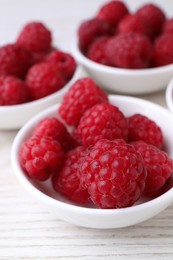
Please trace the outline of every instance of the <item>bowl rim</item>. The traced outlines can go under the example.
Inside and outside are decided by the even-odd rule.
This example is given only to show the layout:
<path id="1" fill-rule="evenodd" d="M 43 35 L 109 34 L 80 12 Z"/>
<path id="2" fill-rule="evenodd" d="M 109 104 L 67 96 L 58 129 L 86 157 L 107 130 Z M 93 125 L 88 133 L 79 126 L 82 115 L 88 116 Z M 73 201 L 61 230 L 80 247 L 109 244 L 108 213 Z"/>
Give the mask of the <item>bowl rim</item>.
<path id="1" fill-rule="evenodd" d="M 52 106 L 46 109 L 39 113 L 28 121 L 19 131 L 15 137 L 12 145 L 11 154 L 11 159 L 12 167 L 16 176 L 19 181 L 30 193 L 34 195 L 42 201 L 46 202 L 51 205 L 66 208 L 66 210 L 74 209 L 72 211 L 86 213 L 92 216 L 96 213 L 99 215 L 116 215 L 127 214 L 140 211 L 146 208 L 150 208 L 164 202 L 166 199 L 173 201 L 173 188 L 171 188 L 163 194 L 155 198 L 143 203 L 124 208 L 114 209 L 106 209 L 92 208 L 80 206 L 60 201 L 44 193 L 35 187 L 24 174 L 19 163 L 18 156 L 19 149 L 22 141 L 32 127 L 47 114 L 52 113 L 58 108 L 58 104 Z M 146 106 L 149 105 L 156 109 L 161 109 L 164 113 L 169 114 L 172 118 L 172 114 L 165 108 L 161 106 L 150 101 L 144 100 L 140 98 L 130 96 L 116 95 L 109 95 L 110 98 L 116 98 L 125 100 L 129 100 L 142 103 Z"/>
<path id="2" fill-rule="evenodd" d="M 166 101 L 167 106 L 170 111 L 173 112 L 173 78 L 172 78 L 169 83 L 166 89 L 165 95 Z"/>
<path id="3" fill-rule="evenodd" d="M 57 98 L 66 92 L 66 89 L 72 84 L 74 80 L 78 78 L 81 73 L 82 69 L 81 69 L 80 65 L 77 64 L 75 71 L 72 77 L 62 88 L 51 94 L 42 98 L 35 100 L 24 103 L 14 105 L 10 105 L 2 106 L 0 104 L 0 111 L 4 112 L 2 111 L 20 110 L 29 108 L 31 106 L 39 106 L 45 103 L 46 102 L 48 102 L 55 98 Z"/>
<path id="4" fill-rule="evenodd" d="M 78 45 L 78 42 L 75 38 L 72 43 L 72 52 L 74 56 L 81 64 L 91 68 L 91 69 L 100 71 L 105 73 L 118 75 L 137 76 L 144 75 L 142 76 L 149 75 L 161 74 L 163 73 L 173 71 L 173 64 L 171 64 L 163 66 L 150 68 L 142 69 L 129 69 L 113 67 L 101 64 L 100 64 L 89 59 L 81 52 Z"/>

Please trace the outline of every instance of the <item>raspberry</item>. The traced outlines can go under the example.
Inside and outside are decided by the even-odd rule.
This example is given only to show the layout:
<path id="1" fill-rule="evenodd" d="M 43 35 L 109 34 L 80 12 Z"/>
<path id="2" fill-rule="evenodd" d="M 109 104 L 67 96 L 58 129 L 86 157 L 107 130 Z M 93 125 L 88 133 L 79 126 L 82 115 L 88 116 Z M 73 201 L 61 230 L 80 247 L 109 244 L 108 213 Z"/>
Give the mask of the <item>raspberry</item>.
<path id="1" fill-rule="evenodd" d="M 50 137 L 60 143 L 65 153 L 66 152 L 73 148 L 73 142 L 74 142 L 72 138 L 65 127 L 57 118 L 53 117 L 47 117 L 43 119 L 36 125 L 35 131 L 34 129 L 33 135 L 38 135 L 43 137 L 46 136 Z"/>
<path id="2" fill-rule="evenodd" d="M 61 117 L 66 123 L 67 124 L 73 126 L 77 126 L 84 112 L 89 108 L 98 103 L 106 103 L 108 102 L 108 98 L 106 93 L 96 85 L 96 83 L 90 78 L 84 78 L 78 80 L 73 84 L 64 97 L 64 98 L 58 110 L 58 112 Z"/>
<path id="3" fill-rule="evenodd" d="M 27 85 L 25 83 L 14 76 L 0 76 L 0 105 L 14 105 L 24 103 L 29 101 L 29 99 L 30 99 Z"/>
<path id="4" fill-rule="evenodd" d="M 127 8 L 125 4 L 123 2 L 119 1 L 109 1 L 111 2 L 107 3 L 101 7 L 96 16 L 99 19 L 108 22 L 111 26 L 116 27 L 122 18 L 129 13 Z"/>
<path id="5" fill-rule="evenodd" d="M 154 46 L 153 62 L 155 66 L 162 66 L 167 65 L 173 63 L 173 35 L 171 34 L 164 34 L 162 35 L 156 39 Z"/>
<path id="6" fill-rule="evenodd" d="M 55 66 L 60 73 L 65 77 L 67 81 L 72 77 L 76 68 L 76 63 L 74 59 L 70 54 L 63 52 L 56 50 L 58 51 L 54 51 L 49 54 L 46 59 L 47 62 L 51 62 L 53 66 Z"/>
<path id="7" fill-rule="evenodd" d="M 105 22 L 94 18 L 83 22 L 80 26 L 78 30 L 79 46 L 81 50 L 85 53 L 87 51 L 94 40 L 99 37 L 106 34 L 110 34 L 110 28 L 108 24 Z"/>
<path id="8" fill-rule="evenodd" d="M 95 204 L 101 208 L 118 208 L 127 207 L 133 205 L 141 196 L 145 187 L 146 171 L 144 165 L 143 160 L 139 152 L 136 151 L 133 146 L 122 142 L 118 143 L 117 141 L 100 140 L 95 144 L 81 162 L 81 168 L 80 166 L 81 176 L 81 185 L 88 190 L 91 199 Z"/>
<path id="9" fill-rule="evenodd" d="M 146 28 L 148 28 L 148 35 L 151 39 L 155 39 L 160 33 L 165 20 L 165 15 L 163 11 L 160 8 L 153 4 L 147 4 L 138 9 L 136 14 L 140 17 L 142 18 L 146 25 Z"/>
<path id="10" fill-rule="evenodd" d="M 152 47 L 150 42 L 147 37 L 138 33 L 131 32 L 129 33 L 123 33 L 116 36 L 109 40 L 105 48 L 106 48 L 105 52 L 107 53 L 107 58 L 112 65 L 115 66 L 122 68 L 136 69 L 140 69 L 149 67 L 152 55 Z"/>
<path id="11" fill-rule="evenodd" d="M 43 137 L 35 136 L 33 137 L 32 137 L 22 144 L 19 154 L 19 158 L 21 165 L 24 169 L 26 173 L 30 178 L 42 181 L 47 180 L 51 174 L 52 175 L 59 168 L 63 160 L 64 156 L 61 146 L 58 142 L 50 138 L 46 137 Z"/>
<path id="12" fill-rule="evenodd" d="M 92 60 L 98 63 L 105 65 L 110 65 L 110 64 L 107 59 L 105 51 L 105 46 L 108 41 L 111 38 L 107 36 L 100 36 L 102 37 L 97 38 L 91 45 L 87 53 L 87 57 Z"/>
<path id="13" fill-rule="evenodd" d="M 32 52 L 45 52 L 49 50 L 51 46 L 51 33 L 45 26 L 45 25 L 40 22 L 33 22 L 29 23 L 24 26 L 17 39 L 17 44 L 27 49 Z"/>
<path id="14" fill-rule="evenodd" d="M 61 75 L 51 64 L 44 62 L 33 65 L 31 68 L 30 68 L 26 76 L 26 83 L 28 84 L 30 93 L 33 100 L 39 99 L 49 95 L 57 91 L 63 87 L 64 83 L 64 79 Z"/>
<path id="15" fill-rule="evenodd" d="M 143 115 L 139 114 L 134 114 L 134 115 L 128 118 L 128 125 L 129 129 L 128 136 L 129 141 L 140 141 L 140 140 L 153 145 L 159 148 L 161 148 L 163 144 L 163 136 L 162 132 L 160 128 L 154 121 Z"/>
<path id="16" fill-rule="evenodd" d="M 62 167 L 61 171 L 53 176 L 52 181 L 53 187 L 55 191 L 59 192 L 64 195 L 73 202 L 82 204 L 87 203 L 89 199 L 89 195 L 87 191 L 80 187 L 80 181 L 79 163 L 79 159 L 83 157 L 86 153 L 85 148 L 84 148 L 80 146 L 75 149 L 68 152 L 65 156 L 65 160 Z"/>
<path id="17" fill-rule="evenodd" d="M 26 50 L 22 47 L 18 46 L 15 44 L 8 44 L 1 47 L 0 48 L 0 75 L 12 75 L 23 78 L 31 64 L 31 54 Z"/>
<path id="18" fill-rule="evenodd" d="M 163 27 L 163 31 L 162 29 L 163 33 L 168 33 L 172 34 L 173 32 L 173 18 L 170 19 L 166 21 L 165 22 Z"/>
<path id="19" fill-rule="evenodd" d="M 82 117 L 80 121 L 77 129 L 77 133 L 81 139 L 84 146 L 89 146 L 95 144 L 98 140 L 103 139 L 105 139 L 112 140 L 121 138 L 126 140 L 128 132 L 127 121 L 125 117 L 121 111 L 116 107 L 110 104 L 106 104 L 102 103 L 104 104 L 97 104 L 86 111 Z"/>
<path id="20" fill-rule="evenodd" d="M 118 27 L 117 29 L 119 33 L 135 32 L 140 33 L 147 36 L 148 28 L 147 29 L 146 25 L 140 17 L 136 15 L 129 15 L 131 14 L 127 15 L 122 19 L 118 25 Z"/>
<path id="21" fill-rule="evenodd" d="M 132 143 L 136 150 L 140 152 L 144 160 L 145 165 L 147 169 L 147 176 L 146 181 L 145 194 L 149 196 L 154 194 L 154 193 L 160 191 L 158 190 L 162 188 L 166 181 L 171 175 L 173 171 L 173 162 L 164 151 L 162 151 L 153 145 L 147 144 L 141 141 L 137 141 L 139 142 L 134 142 Z"/>

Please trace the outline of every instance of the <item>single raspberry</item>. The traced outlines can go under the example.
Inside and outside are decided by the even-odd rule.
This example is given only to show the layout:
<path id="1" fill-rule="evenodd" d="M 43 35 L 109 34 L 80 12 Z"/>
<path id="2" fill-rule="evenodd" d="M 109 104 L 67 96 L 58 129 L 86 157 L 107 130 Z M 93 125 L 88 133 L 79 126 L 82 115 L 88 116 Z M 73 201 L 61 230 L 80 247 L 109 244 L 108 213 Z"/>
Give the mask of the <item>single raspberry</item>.
<path id="1" fill-rule="evenodd" d="M 76 63 L 74 58 L 70 54 L 60 51 L 57 50 L 52 52 L 47 56 L 46 61 L 52 63 L 52 65 L 56 67 L 59 72 L 64 76 L 67 81 L 72 77 L 75 71 L 76 67 Z"/>
<path id="2" fill-rule="evenodd" d="M 121 111 L 117 107 L 110 104 L 102 103 L 104 104 L 97 104 L 86 111 L 82 117 L 77 128 L 77 133 L 81 139 L 84 146 L 89 146 L 95 144 L 98 140 L 103 139 L 113 140 L 116 139 L 127 139 L 128 129 L 127 125 L 127 121 L 125 117 Z"/>
<path id="3" fill-rule="evenodd" d="M 31 54 L 25 49 L 15 44 L 8 44 L 1 47 L 0 48 L 0 75 L 13 75 L 22 78 L 24 77 L 27 71 L 31 64 Z"/>
<path id="4" fill-rule="evenodd" d="M 71 135 L 68 132 L 66 128 L 57 118 L 53 117 L 47 117 L 43 119 L 37 124 L 33 133 L 34 136 L 38 135 L 43 137 L 46 136 L 50 137 L 60 143 L 65 153 L 66 152 L 74 147 L 74 142 Z"/>
<path id="5" fill-rule="evenodd" d="M 162 66 L 167 65 L 173 63 L 173 35 L 171 34 L 164 34 L 162 35 L 156 39 L 154 46 L 154 50 L 153 59 L 154 66 Z"/>
<path id="6" fill-rule="evenodd" d="M 98 38 L 91 44 L 91 45 L 88 51 L 86 56 L 90 59 L 98 63 L 105 65 L 110 65 L 110 61 L 109 63 L 108 60 L 106 56 L 105 50 L 105 46 L 108 41 L 111 38 L 107 36 L 102 36 Z"/>
<path id="7" fill-rule="evenodd" d="M 118 25 L 117 30 L 120 33 L 135 32 L 140 33 L 147 36 L 148 34 L 148 27 L 147 29 L 146 25 L 140 17 L 140 16 L 130 14 L 128 15 L 127 15 L 122 19 Z"/>
<path id="8" fill-rule="evenodd" d="M 166 20 L 163 26 L 162 34 L 163 33 L 168 33 L 172 34 L 173 32 L 173 18 Z"/>
<path id="9" fill-rule="evenodd" d="M 152 195 L 160 189 L 162 188 L 166 181 L 171 175 L 173 171 L 173 162 L 171 158 L 163 151 L 154 146 L 141 141 L 137 141 L 132 143 L 136 150 L 140 152 L 144 160 L 145 165 L 147 169 L 147 174 L 145 191 L 144 191 L 147 196 Z"/>
<path id="10" fill-rule="evenodd" d="M 84 147 L 79 146 L 75 149 L 68 152 L 65 156 L 65 158 L 61 171 L 54 175 L 52 179 L 52 182 L 54 190 L 64 195 L 73 202 L 83 204 L 88 202 L 89 200 L 89 195 L 87 191 L 83 189 L 80 185 L 80 180 L 79 163 L 79 159 L 83 157 L 85 155 L 86 151 Z"/>
<path id="11" fill-rule="evenodd" d="M 48 137 L 44 137 L 34 136 L 29 139 L 22 144 L 20 149 L 19 156 L 20 163 L 23 168 L 26 172 L 26 173 L 30 178 L 42 181 L 47 180 L 50 176 L 51 175 L 58 170 L 62 163 L 64 158 L 64 154 L 62 150 L 61 145 L 56 141 Z"/>
<path id="12" fill-rule="evenodd" d="M 143 161 L 142 157 L 139 152 L 136 151 L 133 146 L 122 142 L 118 143 L 117 141 L 100 140 L 95 144 L 84 158 L 80 160 L 81 181 L 81 185 L 88 190 L 91 199 L 95 204 L 101 208 L 118 208 L 127 207 L 133 205 L 141 196 L 145 187 L 146 171 Z"/>
<path id="13" fill-rule="evenodd" d="M 24 103 L 29 101 L 30 99 L 28 88 L 28 86 L 22 81 L 14 76 L 7 76 L 3 75 L 5 76 L 0 76 L 0 105 L 14 105 Z"/>
<path id="14" fill-rule="evenodd" d="M 98 87 L 94 81 L 90 78 L 83 78 L 78 80 L 73 84 L 64 97 L 62 102 L 58 110 L 58 112 L 61 117 L 66 123 L 67 124 L 73 126 L 77 126 L 84 112 L 89 108 L 98 103 L 107 103 L 108 101 L 108 97 L 106 93 L 100 88 Z"/>
<path id="15" fill-rule="evenodd" d="M 153 4 L 147 4 L 138 9 L 136 14 L 143 19 L 144 23 L 145 23 L 147 28 L 148 28 L 148 35 L 151 39 L 155 39 L 160 33 L 162 29 L 162 27 L 166 18 L 164 13 L 160 8 Z"/>
<path id="16" fill-rule="evenodd" d="M 26 76 L 26 83 L 28 84 L 30 93 L 33 100 L 39 99 L 49 95 L 57 91 L 63 87 L 64 85 L 64 79 L 58 71 L 50 64 L 46 62 L 42 62 L 34 65 L 30 68 Z"/>
<path id="17" fill-rule="evenodd" d="M 78 30 L 78 34 L 79 44 L 80 49 L 85 53 L 89 48 L 95 39 L 103 35 L 110 34 L 110 26 L 105 22 L 94 18 L 83 22 L 80 26 Z"/>
<path id="18" fill-rule="evenodd" d="M 51 32 L 47 29 L 43 23 L 39 22 L 33 22 L 29 23 L 24 26 L 17 39 L 17 44 L 27 49 L 32 52 L 44 52 L 49 50 L 51 46 Z"/>
<path id="19" fill-rule="evenodd" d="M 116 27 L 122 18 L 129 13 L 129 12 L 126 6 L 123 2 L 119 1 L 109 1 L 111 2 L 107 3 L 101 7 L 96 16 L 99 19 L 108 22 L 112 27 L 116 28 Z"/>
<path id="20" fill-rule="evenodd" d="M 163 136 L 161 128 L 152 120 L 145 116 L 140 114 L 134 114 L 128 118 L 128 137 L 129 141 L 140 141 L 140 140 L 153 145 L 159 148 L 161 148 L 163 145 Z"/>
<path id="21" fill-rule="evenodd" d="M 112 65 L 118 67 L 123 68 L 136 69 L 140 69 L 149 67 L 152 56 L 152 46 L 150 42 L 147 37 L 138 33 L 131 32 L 129 33 L 125 33 L 119 34 L 108 41 L 107 45 L 105 47 L 105 51 L 107 55 L 107 58 Z"/>

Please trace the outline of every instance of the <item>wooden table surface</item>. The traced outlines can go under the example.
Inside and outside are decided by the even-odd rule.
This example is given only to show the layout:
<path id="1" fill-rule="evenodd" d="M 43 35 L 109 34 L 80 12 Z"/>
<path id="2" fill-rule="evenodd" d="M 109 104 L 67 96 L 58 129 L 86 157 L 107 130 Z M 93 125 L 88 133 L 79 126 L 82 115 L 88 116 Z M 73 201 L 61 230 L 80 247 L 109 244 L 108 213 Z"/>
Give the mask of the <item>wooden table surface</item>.
<path id="1" fill-rule="evenodd" d="M 171 206 L 163 212 L 151 219 L 145 222 L 132 227 L 119 229 L 105 230 L 89 229 L 75 226 L 56 218 L 44 208 L 23 188 L 14 175 L 10 160 L 10 152 L 12 143 L 17 131 L 8 131 L 0 131 L 0 259 L 28 259 L 59 259 L 70 260 L 74 259 L 85 260 L 94 260 L 101 259 L 105 260 L 122 259 L 173 259 L 173 206 Z M 104 0 L 89 0 L 85 1 L 79 0 L 24 0 L 8 0 L 4 1 L 0 0 L 0 44 L 14 41 L 21 27 L 25 22 L 33 20 L 40 20 L 45 22 L 53 31 L 55 44 L 66 50 L 70 50 L 71 39 L 74 37 L 75 31 L 80 21 L 93 15 Z M 152 101 L 166 107 L 165 100 L 165 90 L 155 94 L 142 96 L 142 98 Z M 159 1 L 154 1 L 160 3 L 169 14 L 173 13 L 173 4 L 171 0 Z M 145 0 L 137 1 L 130 0 L 126 1 L 132 9 L 142 4 Z"/>

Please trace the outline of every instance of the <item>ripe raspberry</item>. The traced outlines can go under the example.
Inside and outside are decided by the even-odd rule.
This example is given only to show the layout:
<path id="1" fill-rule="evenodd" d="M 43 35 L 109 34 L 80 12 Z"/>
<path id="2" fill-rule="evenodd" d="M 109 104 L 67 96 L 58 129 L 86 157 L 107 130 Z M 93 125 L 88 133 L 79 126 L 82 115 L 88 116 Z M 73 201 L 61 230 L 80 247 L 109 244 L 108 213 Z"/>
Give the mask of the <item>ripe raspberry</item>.
<path id="1" fill-rule="evenodd" d="M 124 144 L 120 142 L 120 144 L 116 141 L 100 140 L 93 146 L 89 152 L 80 163 L 81 179 L 81 185 L 88 190 L 91 199 L 95 204 L 101 208 L 118 208 L 127 207 L 133 205 L 140 197 L 145 187 L 146 171 L 144 165 L 143 160 L 139 152 L 136 151 L 133 146 L 125 143 Z"/>
<path id="2" fill-rule="evenodd" d="M 29 95 L 28 86 L 22 81 L 14 76 L 0 76 L 0 105 L 14 105 L 23 103 L 28 102 L 30 98 Z"/>
<path id="3" fill-rule="evenodd" d="M 145 23 L 147 28 L 148 28 L 148 35 L 151 39 L 155 39 L 160 33 L 165 20 L 165 15 L 163 11 L 160 8 L 153 4 L 147 4 L 138 9 L 138 10 L 136 14 L 140 17 L 142 18 Z"/>
<path id="4" fill-rule="evenodd" d="M 32 52 L 45 52 L 49 50 L 51 46 L 51 32 L 47 29 L 43 23 L 39 22 L 33 22 L 29 23 L 24 26 L 17 39 L 17 44 L 27 49 Z"/>
<path id="5" fill-rule="evenodd" d="M 67 124 L 73 126 L 77 126 L 84 112 L 89 108 L 98 103 L 106 103 L 108 102 L 108 98 L 106 93 L 96 85 L 96 83 L 90 78 L 84 78 L 76 81 L 68 91 L 64 97 L 64 98 L 58 110 L 58 112 L 61 117 L 66 123 Z"/>
<path id="6" fill-rule="evenodd" d="M 18 46 L 15 44 L 8 44 L 1 47 L 0 48 L 0 75 L 13 75 L 22 78 L 24 77 L 28 69 L 31 64 L 31 55 L 27 50 L 22 47 Z"/>
<path id="7" fill-rule="evenodd" d="M 105 65 L 110 65 L 110 64 L 107 59 L 105 51 L 105 46 L 108 41 L 111 38 L 107 36 L 101 36 L 92 43 L 87 53 L 87 57 L 92 60 L 98 63 Z"/>
<path id="8" fill-rule="evenodd" d="M 140 69 L 149 67 L 152 56 L 152 47 L 150 42 L 146 36 L 136 33 L 131 32 L 129 33 L 125 33 L 119 34 L 111 39 L 110 39 L 105 47 L 105 51 L 107 55 L 107 58 L 112 65 L 115 66 L 122 68 L 136 69 Z"/>
<path id="9" fill-rule="evenodd" d="M 154 50 L 153 59 L 154 66 L 162 66 L 167 65 L 173 63 L 173 35 L 171 34 L 164 34 L 162 35 L 156 39 L 154 46 Z"/>
<path id="10" fill-rule="evenodd" d="M 162 188 L 166 181 L 171 175 L 173 171 L 173 162 L 165 152 L 152 145 L 147 144 L 141 141 L 137 141 L 139 142 L 134 142 L 132 143 L 136 150 L 140 152 L 144 160 L 145 165 L 147 169 L 147 176 L 146 181 L 145 194 L 149 196 L 152 195 L 160 189 Z"/>
<path id="11" fill-rule="evenodd" d="M 64 156 L 61 146 L 58 142 L 48 137 L 43 137 L 36 136 L 32 137 L 23 143 L 20 149 L 19 156 L 19 158 L 21 165 L 24 169 L 29 177 L 38 180 L 43 181 L 49 178 L 49 176 L 53 174 L 54 172 L 58 170 L 63 160 Z"/>
<path id="12" fill-rule="evenodd" d="M 65 160 L 62 167 L 61 171 L 53 176 L 52 181 L 53 187 L 55 191 L 59 192 L 64 195 L 73 202 L 82 204 L 87 203 L 89 199 L 89 195 L 87 191 L 83 189 L 80 185 L 80 180 L 79 163 L 79 159 L 83 157 L 84 156 L 86 152 L 85 148 L 84 148 L 80 146 L 75 149 L 68 152 L 65 156 Z"/>
<path id="13" fill-rule="evenodd" d="M 34 136 L 38 135 L 43 137 L 46 136 L 50 137 L 60 143 L 65 153 L 66 152 L 73 148 L 73 144 L 74 142 L 71 136 L 68 132 L 64 125 L 56 118 L 54 117 L 47 117 L 43 119 L 37 124 L 35 129 L 33 133 Z"/>
<path id="14" fill-rule="evenodd" d="M 111 26 L 115 28 L 123 17 L 129 13 L 127 8 L 125 4 L 123 2 L 119 1 L 109 1 L 111 2 L 107 3 L 101 7 L 96 16 L 99 19 L 108 22 Z"/>
<path id="15" fill-rule="evenodd" d="M 128 120 L 128 128 L 129 126 L 128 137 L 129 141 L 143 141 L 149 144 L 151 144 L 159 148 L 161 148 L 163 144 L 163 136 L 162 132 L 160 128 L 154 121 L 143 115 L 139 114 L 134 114 L 134 115 L 129 117 Z"/>
<path id="16" fill-rule="evenodd" d="M 166 21 L 165 22 L 163 26 L 163 28 L 162 32 L 164 33 L 168 33 L 172 34 L 173 32 L 173 18 L 170 19 Z"/>
<path id="17" fill-rule="evenodd" d="M 105 22 L 94 18 L 83 22 L 80 26 L 78 30 L 79 46 L 81 50 L 85 53 L 89 48 L 91 44 L 92 44 L 94 40 L 103 35 L 110 34 L 110 26 Z"/>
<path id="18" fill-rule="evenodd" d="M 83 146 L 89 146 L 95 144 L 98 140 L 103 139 L 105 139 L 112 140 L 121 138 L 126 140 L 128 132 L 127 121 L 125 117 L 121 111 L 116 107 L 110 104 L 102 103 L 104 104 L 97 104 L 86 111 L 82 117 L 77 128 L 77 132 L 78 136 L 81 138 Z"/>
<path id="19" fill-rule="evenodd" d="M 49 95 L 57 91 L 63 87 L 64 83 L 64 79 L 61 75 L 51 64 L 44 62 L 33 65 L 31 68 L 30 68 L 26 76 L 26 83 L 28 84 L 30 93 L 33 100 L 39 99 Z"/>
<path id="20" fill-rule="evenodd" d="M 135 32 L 140 33 L 147 36 L 148 31 L 148 27 L 147 29 L 146 25 L 140 17 L 136 15 L 132 15 L 131 14 L 127 15 L 122 19 L 118 25 L 117 31 L 120 33 Z"/>
<path id="21" fill-rule="evenodd" d="M 56 67 L 58 71 L 62 74 L 67 81 L 72 77 L 75 71 L 76 67 L 76 63 L 74 59 L 70 54 L 63 52 L 57 50 L 52 52 L 47 56 L 46 61 L 52 63 L 52 65 Z"/>

